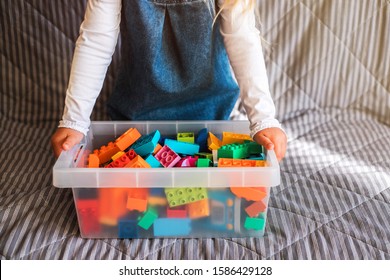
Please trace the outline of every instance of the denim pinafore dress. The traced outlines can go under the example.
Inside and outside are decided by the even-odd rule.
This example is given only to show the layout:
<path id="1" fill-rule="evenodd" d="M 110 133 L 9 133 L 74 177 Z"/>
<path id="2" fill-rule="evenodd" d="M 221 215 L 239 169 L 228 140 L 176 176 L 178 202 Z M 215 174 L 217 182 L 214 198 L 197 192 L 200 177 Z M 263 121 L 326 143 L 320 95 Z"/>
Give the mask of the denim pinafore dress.
<path id="1" fill-rule="evenodd" d="M 215 5 L 214 0 L 122 0 L 121 36 L 121 64 L 114 90 L 108 101 L 108 109 L 110 116 L 113 120 L 215 120 L 228 119 L 239 94 L 239 88 L 232 75 L 227 55 L 219 29 L 218 19 L 212 26 L 214 16 L 213 9 L 208 5 Z"/>

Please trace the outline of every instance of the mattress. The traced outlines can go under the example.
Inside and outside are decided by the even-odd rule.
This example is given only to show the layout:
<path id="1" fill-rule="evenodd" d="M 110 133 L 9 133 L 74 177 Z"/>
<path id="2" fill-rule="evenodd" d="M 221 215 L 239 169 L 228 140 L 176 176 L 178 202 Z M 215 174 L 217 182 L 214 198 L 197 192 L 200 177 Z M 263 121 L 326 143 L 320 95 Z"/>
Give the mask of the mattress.
<path id="1" fill-rule="evenodd" d="M 306 1 L 302 0 L 270 1 L 258 0 L 268 74 L 278 116 L 289 138 L 286 157 L 281 163 L 281 184 L 271 190 L 265 235 L 261 238 L 186 238 L 124 239 L 83 239 L 80 235 L 71 189 L 56 189 L 52 184 L 52 168 L 55 162 L 50 145 L 50 138 L 61 116 L 74 45 L 87 1 L 14 0 L 0 2 L 0 144 L 0 259 L 195 259 L 390 259 L 390 77 L 390 40 L 388 30 L 390 26 L 390 1 L 371 0 L 343 1 L 332 0 Z M 107 120 L 105 103 L 112 89 L 120 53 L 116 52 L 92 116 L 92 120 Z M 246 118 L 238 102 L 232 119 Z"/>

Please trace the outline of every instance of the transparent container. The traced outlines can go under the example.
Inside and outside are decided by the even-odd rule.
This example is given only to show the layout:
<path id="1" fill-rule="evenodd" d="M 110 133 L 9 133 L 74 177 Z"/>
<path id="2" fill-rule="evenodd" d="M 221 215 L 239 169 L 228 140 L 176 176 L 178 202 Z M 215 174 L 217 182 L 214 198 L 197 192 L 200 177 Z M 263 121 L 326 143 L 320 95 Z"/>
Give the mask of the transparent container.
<path id="1" fill-rule="evenodd" d="M 280 185 L 280 175 L 279 164 L 273 151 L 266 151 L 266 165 L 262 167 L 224 167 L 140 168 L 88 168 L 87 162 L 88 156 L 93 150 L 114 140 L 130 128 L 135 128 L 143 135 L 159 130 L 162 136 L 175 139 L 177 133 L 192 132 L 196 135 L 201 129 L 205 128 L 221 139 L 222 132 L 249 134 L 249 123 L 245 121 L 122 121 L 118 122 L 92 122 L 90 131 L 80 144 L 66 152 L 62 152 L 53 168 L 53 186 L 60 188 L 72 188 L 82 238 L 130 238 L 179 237 L 183 238 L 238 237 L 263 237 L 266 224 L 266 219 L 271 187 Z"/>

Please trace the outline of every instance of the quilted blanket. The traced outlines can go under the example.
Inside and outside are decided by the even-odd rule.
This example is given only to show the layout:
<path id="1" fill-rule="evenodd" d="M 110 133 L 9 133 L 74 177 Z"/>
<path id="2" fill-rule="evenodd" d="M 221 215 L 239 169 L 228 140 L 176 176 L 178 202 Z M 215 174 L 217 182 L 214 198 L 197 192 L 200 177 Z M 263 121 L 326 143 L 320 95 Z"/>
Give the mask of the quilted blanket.
<path id="1" fill-rule="evenodd" d="M 287 155 L 281 163 L 281 184 L 271 190 L 265 236 L 261 238 L 220 238 L 188 239 L 170 238 L 142 239 L 83 239 L 80 235 L 71 189 L 56 189 L 52 184 L 52 168 L 55 161 L 50 148 L 50 138 L 61 117 L 74 46 L 87 1 L 47 0 L 0 0 L 0 246 L 0 259 L 339 259 L 390 259 L 390 75 L 390 2 L 385 0 L 311 0 L 258 1 L 267 67 L 271 89 L 277 108 L 278 118 L 283 124 L 289 138 Z M 115 52 L 103 89 L 93 113 L 92 120 L 106 120 L 105 102 L 111 91 L 119 59 L 119 52 Z M 231 118 L 246 118 L 239 102 Z"/>

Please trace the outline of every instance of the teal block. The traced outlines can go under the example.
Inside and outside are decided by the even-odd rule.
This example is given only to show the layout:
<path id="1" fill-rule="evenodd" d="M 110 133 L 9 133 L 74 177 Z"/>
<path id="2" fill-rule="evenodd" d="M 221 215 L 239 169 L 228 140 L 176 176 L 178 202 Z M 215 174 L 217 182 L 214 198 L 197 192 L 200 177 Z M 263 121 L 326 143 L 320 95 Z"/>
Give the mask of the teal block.
<path id="1" fill-rule="evenodd" d="M 154 150 L 160 138 L 160 132 L 157 130 L 149 134 L 141 136 L 131 147 L 136 153 L 142 157 L 143 157 L 149 154 L 153 153 Z"/>
<path id="2" fill-rule="evenodd" d="M 244 227 L 249 230 L 264 230 L 265 228 L 265 219 L 260 218 L 256 218 L 246 217 L 245 224 L 244 222 Z"/>
<path id="3" fill-rule="evenodd" d="M 161 163 L 151 154 L 149 154 L 145 159 L 145 160 L 152 168 L 156 168 L 163 167 Z"/>
<path id="4" fill-rule="evenodd" d="M 185 218 L 159 218 L 155 220 L 153 228 L 154 232 L 154 236 L 187 236 L 190 234 L 191 230 L 191 219 Z"/>
<path id="5" fill-rule="evenodd" d="M 171 149 L 178 154 L 191 155 L 193 155 L 199 152 L 199 145 L 195 144 L 188 143 L 170 139 L 165 139 L 165 145 L 166 145 Z"/>
<path id="6" fill-rule="evenodd" d="M 157 212 L 153 209 L 148 209 L 150 210 L 147 210 L 138 223 L 138 227 L 139 226 L 146 230 L 150 228 L 154 222 L 158 217 L 158 216 Z"/>

